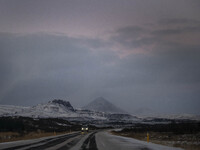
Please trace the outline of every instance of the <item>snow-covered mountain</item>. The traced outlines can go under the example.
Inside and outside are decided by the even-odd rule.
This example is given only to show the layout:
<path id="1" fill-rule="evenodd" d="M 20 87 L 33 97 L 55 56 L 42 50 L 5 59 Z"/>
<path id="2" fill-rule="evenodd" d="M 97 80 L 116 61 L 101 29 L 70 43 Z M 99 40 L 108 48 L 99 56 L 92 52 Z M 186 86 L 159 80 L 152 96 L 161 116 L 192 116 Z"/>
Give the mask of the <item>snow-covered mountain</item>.
<path id="1" fill-rule="evenodd" d="M 29 110 L 31 108 L 29 107 L 16 106 L 10 105 L 0 105 L 0 116 L 16 116 L 17 113 Z"/>
<path id="2" fill-rule="evenodd" d="M 123 113 L 123 114 L 119 112 L 123 112 L 112 104 L 102 98 L 96 100 L 101 109 L 94 110 L 82 109 L 74 109 L 70 102 L 62 100 L 53 100 L 46 103 L 36 105 L 36 106 L 29 107 L 25 107 L 6 105 L 0 105 L 0 116 L 18 116 L 36 118 L 61 118 L 66 119 L 70 121 L 90 121 L 96 121 L 100 120 L 105 122 L 116 121 L 120 121 L 125 120 L 129 121 L 138 120 L 137 117 L 132 116 L 128 114 Z M 110 110 L 112 111 L 108 111 L 108 109 Z"/>
<path id="3" fill-rule="evenodd" d="M 163 120 L 169 122 L 171 121 L 169 120 L 200 120 L 200 116 L 198 115 L 186 115 L 188 114 L 180 115 L 169 115 L 143 116 L 137 117 L 139 116 L 131 115 L 126 113 L 109 102 L 103 98 L 97 98 L 92 102 L 85 107 L 84 108 L 86 109 L 74 109 L 72 105 L 71 105 L 69 101 L 59 100 L 53 100 L 46 103 L 36 105 L 36 106 L 29 107 L 25 107 L 8 105 L 0 105 L 0 117 L 3 116 L 18 116 L 36 118 L 62 118 L 71 121 L 81 122 L 82 121 L 89 122 L 93 122 L 92 123 L 101 121 L 100 124 L 102 124 L 102 121 L 109 124 L 113 122 L 113 123 L 120 122 L 133 123 L 145 121 L 146 122 L 159 122 Z"/>
<path id="4" fill-rule="evenodd" d="M 90 110 L 103 112 L 110 113 L 116 113 L 121 114 L 119 113 L 124 113 L 126 112 L 121 109 L 117 107 L 113 104 L 111 103 L 107 100 L 102 97 L 98 97 L 100 98 L 97 98 L 84 107 L 83 108 L 83 109 L 87 109 Z"/>
<path id="5" fill-rule="evenodd" d="M 104 112 L 92 111 L 91 110 L 75 109 L 73 107 L 70 103 L 69 101 L 59 100 L 60 99 L 56 99 L 46 103 L 35 105 L 37 106 L 27 107 L 18 106 L 6 105 L 0 105 L 0 116 L 19 116 L 37 118 L 63 118 L 71 120 L 106 120 L 107 118 Z"/>
<path id="6" fill-rule="evenodd" d="M 38 118 L 48 118 L 53 117 L 51 118 L 60 117 L 76 117 L 78 116 L 75 112 L 74 108 L 71 106 L 70 102 L 62 100 L 52 100 L 47 103 L 41 104 L 35 105 L 37 106 L 29 107 L 12 106 L 6 105 L 0 105 L 0 116 L 20 116 Z"/>

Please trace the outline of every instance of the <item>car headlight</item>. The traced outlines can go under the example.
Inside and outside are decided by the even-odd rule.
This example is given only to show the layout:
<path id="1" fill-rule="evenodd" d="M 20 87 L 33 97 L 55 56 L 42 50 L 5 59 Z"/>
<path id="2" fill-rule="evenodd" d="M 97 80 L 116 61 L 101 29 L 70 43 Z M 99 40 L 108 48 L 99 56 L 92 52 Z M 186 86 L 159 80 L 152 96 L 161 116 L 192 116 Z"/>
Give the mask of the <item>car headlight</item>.
<path id="1" fill-rule="evenodd" d="M 85 129 L 88 130 L 88 128 Z"/>
<path id="2" fill-rule="evenodd" d="M 84 128 L 81 129 L 84 130 Z"/>

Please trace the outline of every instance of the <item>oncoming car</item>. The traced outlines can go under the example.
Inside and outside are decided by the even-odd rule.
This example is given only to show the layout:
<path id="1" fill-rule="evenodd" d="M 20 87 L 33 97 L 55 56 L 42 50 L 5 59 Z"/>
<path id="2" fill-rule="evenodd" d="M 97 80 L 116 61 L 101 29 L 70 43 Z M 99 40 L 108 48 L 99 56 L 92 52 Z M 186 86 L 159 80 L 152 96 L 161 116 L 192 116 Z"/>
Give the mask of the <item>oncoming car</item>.
<path id="1" fill-rule="evenodd" d="M 90 132 L 89 131 L 89 130 L 88 126 L 82 126 L 81 128 L 81 132 L 84 133 Z"/>

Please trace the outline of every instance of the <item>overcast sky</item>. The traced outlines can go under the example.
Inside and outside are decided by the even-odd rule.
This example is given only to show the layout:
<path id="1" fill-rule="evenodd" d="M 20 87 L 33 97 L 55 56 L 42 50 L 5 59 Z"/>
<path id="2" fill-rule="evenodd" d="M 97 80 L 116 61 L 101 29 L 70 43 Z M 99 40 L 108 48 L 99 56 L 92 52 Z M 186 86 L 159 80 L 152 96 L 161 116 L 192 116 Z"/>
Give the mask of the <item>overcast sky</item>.
<path id="1" fill-rule="evenodd" d="M 73 106 L 80 107 L 100 96 L 104 97 L 121 108 L 131 113 L 143 108 L 162 113 L 185 113 L 200 114 L 200 1 L 198 0 L 84 0 L 0 0 L 0 104 L 5 104 L 30 106 L 45 102 L 57 98 L 67 100 L 71 102 Z"/>

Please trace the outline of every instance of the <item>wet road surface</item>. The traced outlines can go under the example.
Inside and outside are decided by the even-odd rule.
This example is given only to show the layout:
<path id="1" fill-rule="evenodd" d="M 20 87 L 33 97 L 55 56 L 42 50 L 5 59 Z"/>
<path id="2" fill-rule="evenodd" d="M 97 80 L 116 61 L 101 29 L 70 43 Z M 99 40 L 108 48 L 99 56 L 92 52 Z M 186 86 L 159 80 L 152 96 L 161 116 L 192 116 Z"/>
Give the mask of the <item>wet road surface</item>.
<path id="1" fill-rule="evenodd" d="M 14 142 L 0 143 L 0 150 L 125 150 L 123 149 L 130 150 L 182 150 L 178 148 L 174 148 L 146 142 L 133 139 L 114 135 L 112 135 L 107 131 L 92 131 L 86 134 L 83 134 L 79 132 L 68 134 L 63 135 L 59 136 L 55 136 L 43 138 L 31 140 L 27 140 Z"/>

